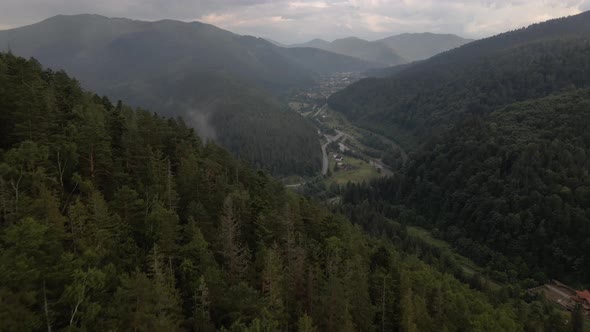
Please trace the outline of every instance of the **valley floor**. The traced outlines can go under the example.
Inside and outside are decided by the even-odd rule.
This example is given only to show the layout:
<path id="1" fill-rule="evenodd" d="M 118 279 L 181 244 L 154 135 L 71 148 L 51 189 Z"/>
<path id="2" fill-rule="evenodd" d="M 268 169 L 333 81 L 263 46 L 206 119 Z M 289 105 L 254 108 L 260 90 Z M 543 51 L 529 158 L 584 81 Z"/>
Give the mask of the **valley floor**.
<path id="1" fill-rule="evenodd" d="M 407 159 L 407 153 L 394 142 L 382 136 L 354 126 L 341 115 L 330 109 L 326 104 L 316 110 L 300 113 L 304 117 L 316 126 L 319 134 L 322 153 L 322 166 L 320 174 L 325 178 L 324 184 L 328 187 L 333 184 L 345 185 L 349 182 L 354 183 L 368 182 L 373 179 L 393 175 L 394 171 L 390 166 L 385 164 L 381 158 L 370 156 L 381 152 L 361 142 L 366 135 L 372 135 L 390 147 L 399 151 L 400 164 L 404 164 Z M 301 186 L 305 181 L 294 183 L 286 183 L 288 187 L 295 188 Z"/>

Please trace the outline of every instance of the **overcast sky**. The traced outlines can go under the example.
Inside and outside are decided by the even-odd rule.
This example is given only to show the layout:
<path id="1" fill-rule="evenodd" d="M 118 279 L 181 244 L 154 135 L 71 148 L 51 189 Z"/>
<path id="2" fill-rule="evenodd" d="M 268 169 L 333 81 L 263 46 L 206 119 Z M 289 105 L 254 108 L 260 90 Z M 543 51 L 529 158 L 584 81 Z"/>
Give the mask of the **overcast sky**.
<path id="1" fill-rule="evenodd" d="M 405 32 L 422 32 L 451 33 L 472 38 L 480 38 L 548 19 L 575 14 L 590 9 L 590 0 L 297 0 L 293 1 L 287 0 L 0 0 L 0 30 L 30 24 L 58 14 L 94 13 L 112 17 L 124 17 L 146 20 L 173 19 L 185 21 L 203 21 L 239 33 L 264 37 L 287 43 L 300 42 L 315 38 L 333 39 L 349 36 L 355 36 L 367 39 L 374 39 Z"/>

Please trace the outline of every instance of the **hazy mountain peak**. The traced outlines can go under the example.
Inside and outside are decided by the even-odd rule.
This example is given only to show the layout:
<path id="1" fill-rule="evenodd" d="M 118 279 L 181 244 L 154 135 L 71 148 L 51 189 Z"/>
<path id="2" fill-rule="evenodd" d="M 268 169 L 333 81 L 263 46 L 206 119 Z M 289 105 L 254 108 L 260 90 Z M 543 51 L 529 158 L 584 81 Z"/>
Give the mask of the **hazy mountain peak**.
<path id="1" fill-rule="evenodd" d="M 394 50 L 399 54 L 404 57 L 415 61 L 429 58 L 435 55 L 463 45 L 472 41 L 471 39 L 467 39 L 451 34 L 437 34 L 429 32 L 424 32 L 420 33 L 405 33 L 385 38 L 377 41 L 386 45 Z"/>
<path id="2" fill-rule="evenodd" d="M 300 44 L 294 44 L 287 46 L 290 47 L 303 47 L 316 48 L 325 50 L 329 50 L 330 48 L 331 43 L 328 41 L 321 39 L 317 38 L 308 42 Z"/>
<path id="3" fill-rule="evenodd" d="M 323 39 L 317 38 L 314 39 L 308 42 L 311 43 L 329 43 L 329 42 Z"/>
<path id="4" fill-rule="evenodd" d="M 303 44 L 290 45 L 290 47 L 301 47 L 316 48 L 357 58 L 367 61 L 377 63 L 383 66 L 389 66 L 401 64 L 407 62 L 407 60 L 398 55 L 395 51 L 380 43 L 367 41 L 356 37 L 347 37 L 345 38 L 337 39 L 331 42 L 321 39 L 315 39 Z"/>
<path id="5" fill-rule="evenodd" d="M 152 22 L 108 17 L 90 14 L 58 15 L 33 25 L 0 32 L 0 50 L 9 48 L 17 55 L 36 58 L 45 65 L 58 69 L 65 69 L 76 76 L 88 87 L 103 93 L 110 93 L 133 102 L 142 98 L 128 97 L 130 91 L 120 92 L 121 82 L 140 81 L 150 77 L 171 77 L 184 72 L 200 72 L 204 70 L 224 71 L 236 77 L 273 90 L 280 90 L 308 82 L 313 78 L 314 72 L 347 71 L 361 71 L 378 66 L 367 62 L 323 51 L 315 52 L 308 50 L 284 50 L 261 38 L 250 36 L 241 36 L 206 23 L 163 20 Z M 319 69 L 317 63 L 325 64 Z"/>
<path id="6" fill-rule="evenodd" d="M 349 36 L 351 37 L 340 38 L 333 41 L 333 43 L 336 42 L 369 42 L 369 41 L 353 36 Z"/>
<path id="7" fill-rule="evenodd" d="M 316 48 L 360 58 L 369 61 L 381 63 L 385 66 L 392 66 L 425 59 L 440 53 L 460 46 L 472 41 L 452 34 L 438 34 L 427 32 L 421 33 L 405 33 L 374 41 L 369 41 L 353 36 L 337 39 L 331 42 L 320 39 L 315 39 L 303 44 L 290 45 L 293 47 L 309 47 Z"/>

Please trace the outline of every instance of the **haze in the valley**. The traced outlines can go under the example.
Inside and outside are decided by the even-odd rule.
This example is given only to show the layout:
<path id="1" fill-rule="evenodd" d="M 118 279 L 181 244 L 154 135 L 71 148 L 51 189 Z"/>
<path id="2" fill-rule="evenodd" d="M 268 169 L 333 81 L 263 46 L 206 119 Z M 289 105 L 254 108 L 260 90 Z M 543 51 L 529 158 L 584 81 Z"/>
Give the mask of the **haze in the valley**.
<path id="1" fill-rule="evenodd" d="M 374 42 L 353 38 L 333 42 L 334 47 L 316 47 L 309 45 L 278 46 L 263 38 L 239 35 L 206 23 L 163 20 L 153 22 L 86 14 L 74 15 L 58 15 L 34 24 L 0 32 L 0 49 L 25 57 L 33 57 L 45 66 L 63 70 L 79 79 L 82 86 L 107 96 L 112 100 L 124 100 L 131 105 L 150 109 L 164 115 L 182 116 L 206 138 L 214 138 L 235 153 L 264 166 L 278 163 L 292 166 L 270 167 L 308 172 L 315 172 L 320 150 L 314 148 L 314 131 L 306 121 L 290 112 L 282 112 L 282 101 L 291 91 L 312 85 L 319 76 L 342 72 L 363 72 L 423 59 L 470 41 L 456 36 L 431 34 L 405 34 Z M 265 138 L 270 135 L 284 139 L 297 147 L 286 151 Z M 300 158 L 295 149 L 300 149 L 305 158 Z"/>

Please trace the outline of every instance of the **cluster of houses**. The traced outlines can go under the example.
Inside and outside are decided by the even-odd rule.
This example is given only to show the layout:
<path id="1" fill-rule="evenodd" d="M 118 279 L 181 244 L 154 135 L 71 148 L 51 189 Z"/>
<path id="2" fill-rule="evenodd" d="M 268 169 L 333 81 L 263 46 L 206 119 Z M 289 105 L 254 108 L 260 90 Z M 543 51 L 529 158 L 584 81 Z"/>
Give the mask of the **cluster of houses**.
<path id="1" fill-rule="evenodd" d="M 570 311 L 574 309 L 578 305 L 580 305 L 585 316 L 590 317 L 590 291 L 586 290 L 582 291 L 573 288 L 556 280 L 551 280 L 550 283 L 528 290 L 532 294 L 542 294 L 546 299 L 555 303 Z"/>
<path id="2" fill-rule="evenodd" d="M 339 170 L 350 170 L 354 168 L 350 165 L 345 163 L 344 160 L 344 156 L 340 154 L 336 153 L 335 152 L 332 156 L 336 162 L 336 169 Z"/>

